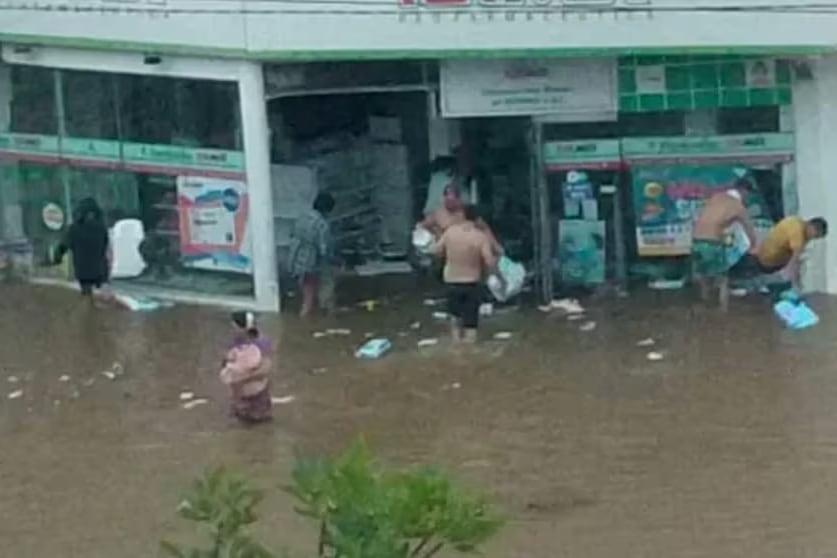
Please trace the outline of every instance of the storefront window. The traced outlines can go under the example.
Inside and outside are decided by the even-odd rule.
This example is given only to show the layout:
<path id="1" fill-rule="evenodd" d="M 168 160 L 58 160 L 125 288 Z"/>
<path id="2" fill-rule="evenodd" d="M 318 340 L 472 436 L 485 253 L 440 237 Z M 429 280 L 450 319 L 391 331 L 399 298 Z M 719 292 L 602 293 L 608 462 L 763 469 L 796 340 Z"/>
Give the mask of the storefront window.
<path id="1" fill-rule="evenodd" d="M 240 148 L 239 131 L 239 108 L 237 88 L 235 82 L 224 82 L 141 76 L 119 76 L 118 88 L 119 92 L 118 102 L 123 130 L 122 140 L 131 142 L 188 146 L 234 150 Z"/>
<path id="2" fill-rule="evenodd" d="M 218 296 L 253 296 L 247 187 L 240 144 L 238 87 L 236 83 L 47 69 L 16 66 L 12 70 L 11 132 L 37 135 L 17 138 L 7 145 L 0 169 L 0 223 L 5 238 L 26 238 L 32 246 L 37 274 L 70 278 L 70 268 L 52 265 L 54 251 L 71 224 L 73 209 L 84 199 L 93 198 L 102 209 L 112 233 L 113 277 L 115 284 L 137 284 Z"/>
<path id="3" fill-rule="evenodd" d="M 11 71 L 12 84 L 11 123 L 11 131 L 22 133 L 53 135 L 57 133 L 58 127 L 56 112 L 54 76 L 54 70 L 44 68 L 24 66 L 12 66 Z"/>
<path id="4" fill-rule="evenodd" d="M 104 139 L 119 139 L 114 93 L 116 84 L 114 75 L 95 72 L 61 71 L 66 134 L 70 137 Z"/>
<path id="5" fill-rule="evenodd" d="M 26 238 L 32 246 L 34 261 L 41 271 L 40 275 L 55 275 L 59 271 L 52 266 L 52 255 L 57 245 L 61 242 L 67 215 L 63 210 L 65 203 L 64 194 L 59 167 L 22 162 L 3 166 L 3 179 L 0 183 L 0 198 L 3 204 L 3 213 L 6 238 Z M 49 208 L 59 208 L 55 213 Z"/>

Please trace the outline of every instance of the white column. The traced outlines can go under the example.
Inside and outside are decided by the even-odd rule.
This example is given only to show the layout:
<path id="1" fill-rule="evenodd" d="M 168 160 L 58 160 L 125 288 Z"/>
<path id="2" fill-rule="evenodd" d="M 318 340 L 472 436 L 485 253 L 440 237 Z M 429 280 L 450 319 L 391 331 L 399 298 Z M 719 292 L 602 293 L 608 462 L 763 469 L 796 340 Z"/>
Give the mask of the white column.
<path id="1" fill-rule="evenodd" d="M 269 134 L 262 67 L 258 62 L 241 62 L 239 74 L 239 92 L 241 107 L 241 120 L 248 191 L 250 200 L 250 229 L 254 270 L 255 305 L 262 311 L 278 311 L 280 303 L 275 241 L 269 147 Z"/>
<path id="2" fill-rule="evenodd" d="M 796 174 L 800 216 L 807 218 L 822 216 L 828 220 L 833 229 L 837 224 L 837 194 L 831 185 L 837 172 L 837 106 L 832 92 L 837 91 L 837 57 L 831 56 L 818 61 L 814 66 L 814 79 L 795 82 L 793 92 L 793 118 L 796 142 Z M 807 252 L 803 275 L 803 286 L 806 291 L 837 293 L 837 232 L 832 231 L 826 240 L 812 243 Z"/>

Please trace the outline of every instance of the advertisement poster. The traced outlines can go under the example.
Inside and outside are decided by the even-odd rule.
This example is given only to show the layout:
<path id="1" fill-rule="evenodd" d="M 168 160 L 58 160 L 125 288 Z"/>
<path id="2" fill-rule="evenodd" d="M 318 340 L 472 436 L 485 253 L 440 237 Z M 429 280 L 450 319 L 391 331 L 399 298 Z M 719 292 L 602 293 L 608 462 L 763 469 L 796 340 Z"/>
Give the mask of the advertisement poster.
<path id="1" fill-rule="evenodd" d="M 692 225 L 707 198 L 720 191 L 734 187 L 736 181 L 749 175 L 747 168 L 727 164 L 726 166 L 654 166 L 635 168 L 633 172 L 633 190 L 634 204 L 637 221 L 637 243 L 640 256 L 667 256 L 686 255 L 690 253 Z M 756 221 L 757 228 L 770 227 L 770 221 L 763 209 L 761 199 L 756 195 L 750 195 L 743 200 L 752 218 Z"/>
<path id="2" fill-rule="evenodd" d="M 606 266 L 605 253 L 605 221 L 571 220 L 560 220 L 559 225 L 559 231 L 558 254 L 562 281 L 569 284 L 576 284 L 587 285 L 604 283 Z"/>
<path id="3" fill-rule="evenodd" d="M 177 178 L 178 210 L 180 221 L 180 247 L 183 264 L 189 267 L 208 270 L 238 272 L 247 274 L 252 273 L 252 261 L 248 231 L 249 201 L 244 182 L 232 180 L 191 176 L 181 176 Z"/>
<path id="4" fill-rule="evenodd" d="M 473 60 L 447 60 L 442 62 L 440 69 L 442 115 L 448 117 L 560 114 L 594 114 L 611 113 L 617 111 L 616 61 L 611 58 L 568 59 L 554 58 L 553 59 Z"/>

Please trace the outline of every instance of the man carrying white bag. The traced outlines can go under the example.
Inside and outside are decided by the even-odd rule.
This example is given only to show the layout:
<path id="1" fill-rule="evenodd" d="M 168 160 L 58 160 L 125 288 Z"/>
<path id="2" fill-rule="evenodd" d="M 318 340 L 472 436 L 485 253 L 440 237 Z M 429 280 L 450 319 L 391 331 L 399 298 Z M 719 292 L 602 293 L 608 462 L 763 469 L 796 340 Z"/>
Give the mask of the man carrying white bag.
<path id="1" fill-rule="evenodd" d="M 463 341 L 471 343 L 476 341 L 483 293 L 483 279 L 487 277 L 489 289 L 498 301 L 504 302 L 521 291 L 525 276 L 525 269 L 504 256 L 498 257 L 494 238 L 481 227 L 476 207 L 467 206 L 464 213 L 464 221 L 449 226 L 437 241 L 433 242 L 432 234 L 420 228 L 415 229 L 413 237 L 414 245 L 420 252 L 427 253 L 431 251 L 437 256 L 445 260 L 444 279 L 448 292 L 448 311 L 452 320 L 452 334 L 454 341 Z"/>

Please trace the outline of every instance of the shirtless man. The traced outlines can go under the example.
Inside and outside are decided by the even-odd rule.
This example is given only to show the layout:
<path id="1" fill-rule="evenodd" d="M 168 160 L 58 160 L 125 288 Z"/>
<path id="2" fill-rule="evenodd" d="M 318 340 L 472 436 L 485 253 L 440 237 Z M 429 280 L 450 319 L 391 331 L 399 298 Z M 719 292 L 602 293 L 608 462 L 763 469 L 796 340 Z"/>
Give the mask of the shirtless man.
<path id="1" fill-rule="evenodd" d="M 432 233 L 438 238 L 451 226 L 465 222 L 465 205 L 458 190 L 454 184 L 449 184 L 444 191 L 443 205 L 426 216 L 424 220 L 420 225 Z M 475 222 L 476 226 L 487 235 L 491 243 L 492 248 L 497 256 L 502 255 L 503 250 L 487 223 L 479 217 Z"/>
<path id="2" fill-rule="evenodd" d="M 742 199 L 742 194 L 750 185 L 745 181 L 736 182 L 736 188 L 715 194 L 708 199 L 693 226 L 691 255 L 694 271 L 700 286 L 701 296 L 705 302 L 709 299 L 712 282 L 719 291 L 719 303 L 722 311 L 726 312 L 728 308 L 729 292 L 728 272 L 731 266 L 727 263 L 725 238 L 727 229 L 735 223 L 742 224 L 749 239 L 751 252 L 755 252 L 757 241 L 754 227 Z"/>
<path id="3" fill-rule="evenodd" d="M 476 343 L 482 290 L 481 283 L 485 275 L 496 272 L 497 258 L 492 246 L 492 238 L 479 225 L 479 217 L 475 206 L 466 206 L 463 210 L 463 221 L 450 225 L 442 235 L 436 246 L 436 254 L 445 260 L 444 279 L 448 292 L 448 310 L 452 320 L 452 337 L 454 342 Z"/>

